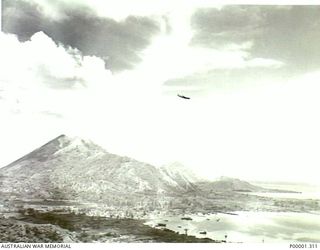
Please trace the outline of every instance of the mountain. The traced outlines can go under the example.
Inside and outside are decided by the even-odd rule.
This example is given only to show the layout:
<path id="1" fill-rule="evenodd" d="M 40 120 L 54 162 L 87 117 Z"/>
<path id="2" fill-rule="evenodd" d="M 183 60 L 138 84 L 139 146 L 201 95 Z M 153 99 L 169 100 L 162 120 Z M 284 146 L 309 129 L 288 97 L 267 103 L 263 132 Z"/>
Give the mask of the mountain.
<path id="1" fill-rule="evenodd" d="M 228 197 L 239 196 L 239 192 L 266 192 L 271 191 L 241 180 L 223 177 L 214 182 L 204 181 L 195 176 L 191 171 L 178 162 L 158 168 L 146 163 L 140 162 L 131 158 L 110 153 L 91 141 L 61 135 L 37 149 L 8 165 L 0 169 L 0 200 L 4 201 L 8 200 L 14 204 L 22 200 L 25 202 L 37 200 L 56 203 L 58 201 L 74 201 L 78 204 L 90 206 L 99 207 L 103 213 L 112 210 L 112 214 L 127 213 L 142 215 L 147 212 L 172 211 L 176 208 L 180 211 L 198 211 L 203 208 L 210 209 L 214 207 L 220 208 L 231 202 Z M 281 190 L 272 190 L 278 192 Z"/>
<path id="2" fill-rule="evenodd" d="M 189 169 L 182 164 L 178 162 L 174 162 L 174 163 L 160 167 L 160 171 L 163 176 L 163 178 L 167 180 L 167 181 L 172 183 L 170 184 L 177 187 L 184 187 L 188 189 L 196 189 L 196 187 L 195 183 L 200 182 L 202 179 L 199 177 Z"/>
<path id="3" fill-rule="evenodd" d="M 112 204 L 117 204 L 127 201 L 137 203 L 150 198 L 160 200 L 165 199 L 165 195 L 169 195 L 177 192 L 186 191 L 193 186 L 188 182 L 174 181 L 175 176 L 165 175 L 163 171 L 149 164 L 137 161 L 128 157 L 121 156 L 109 153 L 101 147 L 90 141 L 83 140 L 79 138 L 72 138 L 62 135 L 44 145 L 7 166 L 0 169 L 0 192 L 16 197 L 50 199 L 74 199 L 83 201 L 106 202 Z"/>
<path id="4" fill-rule="evenodd" d="M 247 191 L 251 192 L 258 191 L 262 190 L 264 188 L 250 184 L 249 182 L 234 178 L 226 177 L 221 177 L 220 180 L 213 182 L 212 185 L 215 189 L 221 189 L 233 191 Z"/>
<path id="5" fill-rule="evenodd" d="M 227 177 L 219 177 L 221 178 L 216 181 L 210 182 L 202 182 L 198 184 L 200 189 L 204 191 L 211 192 L 235 192 L 233 191 L 240 192 L 255 192 L 264 191 L 265 189 L 261 187 L 253 185 L 248 182 L 238 179 Z"/>

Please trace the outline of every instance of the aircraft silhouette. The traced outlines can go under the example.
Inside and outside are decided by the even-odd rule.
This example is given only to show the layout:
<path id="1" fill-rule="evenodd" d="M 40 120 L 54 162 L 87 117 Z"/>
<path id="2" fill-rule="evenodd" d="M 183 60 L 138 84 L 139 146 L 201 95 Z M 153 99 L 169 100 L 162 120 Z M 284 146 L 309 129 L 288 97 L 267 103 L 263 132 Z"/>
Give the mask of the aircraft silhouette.
<path id="1" fill-rule="evenodd" d="M 185 99 L 191 99 L 191 98 L 183 95 L 177 94 L 178 97 Z"/>

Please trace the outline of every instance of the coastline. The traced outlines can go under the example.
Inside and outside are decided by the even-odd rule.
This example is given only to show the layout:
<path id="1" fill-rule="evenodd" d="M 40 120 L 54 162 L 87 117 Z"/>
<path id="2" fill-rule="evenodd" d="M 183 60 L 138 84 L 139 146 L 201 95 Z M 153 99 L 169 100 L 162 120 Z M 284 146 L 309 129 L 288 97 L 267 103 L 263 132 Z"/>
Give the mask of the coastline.
<path id="1" fill-rule="evenodd" d="M 237 211 L 232 213 L 224 212 L 215 214 L 205 215 L 190 214 L 184 215 L 193 219 L 187 221 L 181 220 L 181 216 L 154 217 L 149 219 L 145 224 L 156 228 L 160 224 L 166 224 L 166 228 L 174 231 L 180 234 L 184 234 L 184 229 L 188 229 L 188 235 L 192 235 L 198 238 L 206 237 L 220 242 L 235 243 L 260 243 L 267 242 L 271 243 L 304 242 L 308 241 L 313 242 L 319 242 L 320 238 L 318 234 L 319 226 L 316 222 L 318 213 L 288 212 L 252 211 Z M 302 230 L 307 226 L 309 227 L 308 231 Z"/>

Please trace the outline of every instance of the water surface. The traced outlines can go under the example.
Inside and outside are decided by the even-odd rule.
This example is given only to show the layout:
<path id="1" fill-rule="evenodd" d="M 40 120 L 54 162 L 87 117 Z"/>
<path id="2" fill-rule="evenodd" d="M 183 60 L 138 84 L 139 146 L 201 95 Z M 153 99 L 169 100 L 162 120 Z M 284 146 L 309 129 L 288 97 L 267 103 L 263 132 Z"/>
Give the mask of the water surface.
<path id="1" fill-rule="evenodd" d="M 162 218 L 152 218 L 147 223 L 148 225 L 155 226 L 159 223 L 165 223 L 167 228 L 178 232 L 184 234 L 186 228 L 188 234 L 200 237 L 208 237 L 217 240 L 226 240 L 230 242 L 259 243 L 264 242 L 272 242 L 276 243 L 281 242 L 320 242 L 320 213 L 304 213 L 282 212 L 242 212 L 235 212 L 239 215 L 220 214 L 222 213 L 207 215 L 189 215 L 193 220 L 181 220 L 181 217 L 174 216 L 170 216 Z M 201 231 L 205 231 L 206 235 L 200 234 Z"/>

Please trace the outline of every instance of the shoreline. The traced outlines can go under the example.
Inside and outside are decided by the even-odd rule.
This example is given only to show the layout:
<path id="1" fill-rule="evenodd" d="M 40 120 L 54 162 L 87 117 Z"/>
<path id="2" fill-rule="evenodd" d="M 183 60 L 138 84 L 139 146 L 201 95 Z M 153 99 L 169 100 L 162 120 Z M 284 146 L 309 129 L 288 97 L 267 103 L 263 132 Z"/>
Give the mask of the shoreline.
<path id="1" fill-rule="evenodd" d="M 200 238 L 206 237 L 222 243 L 245 243 L 280 242 L 305 242 L 305 238 L 311 241 L 320 241 L 320 237 L 316 234 L 318 226 L 315 222 L 319 212 L 294 212 L 246 211 L 222 212 L 214 213 L 209 215 L 189 214 L 178 216 L 164 216 L 154 217 L 146 220 L 145 224 L 162 231 L 164 227 L 180 234 L 184 234 L 184 229 L 188 229 L 188 234 Z M 301 229 L 307 224 L 311 229 L 306 231 Z M 187 221 L 181 219 L 183 217 L 188 217 L 192 219 Z M 165 227 L 160 226 L 165 223 Z"/>

